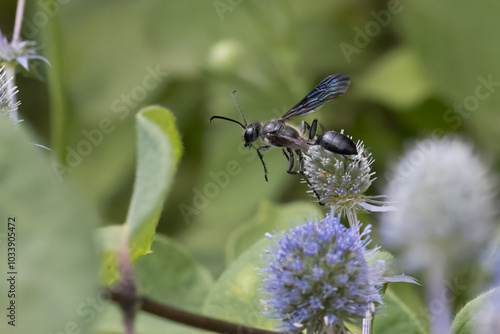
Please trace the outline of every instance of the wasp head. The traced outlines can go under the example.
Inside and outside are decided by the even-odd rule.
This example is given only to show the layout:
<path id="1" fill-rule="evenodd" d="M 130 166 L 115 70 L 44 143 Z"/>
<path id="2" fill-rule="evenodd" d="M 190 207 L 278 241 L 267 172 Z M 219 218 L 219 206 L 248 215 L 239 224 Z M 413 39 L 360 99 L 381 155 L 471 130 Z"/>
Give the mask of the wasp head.
<path id="1" fill-rule="evenodd" d="M 251 143 L 257 140 L 259 137 L 261 130 L 262 127 L 261 123 L 257 122 L 253 122 L 245 128 L 243 136 L 243 138 L 245 142 L 245 147 L 251 146 Z"/>

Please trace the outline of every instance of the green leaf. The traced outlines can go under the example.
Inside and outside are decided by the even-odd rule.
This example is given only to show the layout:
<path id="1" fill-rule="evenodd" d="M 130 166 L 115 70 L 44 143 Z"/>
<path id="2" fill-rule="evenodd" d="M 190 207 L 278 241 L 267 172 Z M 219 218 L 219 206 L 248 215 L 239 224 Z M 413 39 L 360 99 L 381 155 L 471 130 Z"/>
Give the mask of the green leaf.
<path id="1" fill-rule="evenodd" d="M 288 230 L 295 224 L 304 219 L 308 219 L 323 216 L 319 209 L 317 204 L 301 202 L 279 205 L 265 201 L 261 203 L 258 211 L 254 218 L 236 228 L 229 238 L 226 245 L 226 258 L 228 264 L 232 262 L 248 248 L 263 237 L 266 232 L 272 232 L 275 230 Z"/>
<path id="2" fill-rule="evenodd" d="M 386 291 L 383 297 L 384 304 L 375 316 L 373 324 L 373 334 L 398 334 L 402 333 L 409 334 L 428 334 L 429 332 L 427 325 L 427 312 L 423 313 L 415 313 L 415 308 L 406 303 L 404 300 L 397 296 L 390 286 Z"/>
<path id="3" fill-rule="evenodd" d="M 101 267 L 101 281 L 106 285 L 110 284 L 117 278 L 117 267 L 116 252 L 119 248 L 123 236 L 127 236 L 129 240 L 131 260 L 134 261 L 139 257 L 150 252 L 150 248 L 155 235 L 155 231 L 161 211 L 163 202 L 172 182 L 181 153 L 181 144 L 173 115 L 164 108 L 153 106 L 141 110 L 137 115 L 137 133 L 138 141 L 137 148 L 138 152 L 136 178 L 133 194 L 126 221 L 122 229 L 118 227 L 107 227 L 97 233 L 103 247 L 104 261 Z"/>
<path id="4" fill-rule="evenodd" d="M 92 232 L 100 220 L 94 207 L 90 206 L 79 190 L 71 188 L 71 184 L 59 182 L 48 158 L 48 152 L 32 144 L 33 140 L 25 133 L 26 125 L 23 123 L 15 130 L 10 121 L 1 117 L 0 124 L 0 210 L 2 213 L 0 235 L 0 265 L 2 272 L 0 286 L 3 313 L 0 329 L 0 333 L 38 333 L 85 332 L 88 325 L 81 311 L 88 307 L 88 299 L 98 297 L 97 286 L 98 259 L 96 255 Z M 15 300 L 16 316 L 15 328 L 9 325 L 6 308 L 8 304 L 7 293 L 12 287 L 7 280 L 10 276 L 7 271 L 17 272 L 15 283 Z M 15 233 L 15 266 L 8 269 L 7 260 L 8 233 Z M 8 231 L 8 217 L 16 217 L 15 230 Z"/>
<path id="5" fill-rule="evenodd" d="M 152 253 L 137 260 L 134 264 L 134 271 L 139 294 L 145 295 L 159 302 L 168 304 L 194 312 L 200 312 L 202 303 L 213 283 L 213 279 L 205 268 L 198 264 L 182 246 L 162 235 L 157 235 L 152 246 Z M 199 332 L 197 330 L 171 322 L 143 312 L 138 312 L 136 324 L 136 333 L 140 334 L 167 333 L 175 333 L 183 334 Z M 123 333 L 123 327 L 119 310 L 115 305 L 107 304 L 94 329 L 96 333 Z"/>
<path id="6" fill-rule="evenodd" d="M 432 94 L 432 88 L 430 80 L 426 77 L 424 72 L 414 53 L 408 48 L 401 47 L 393 50 L 386 54 L 376 63 L 372 67 L 357 84 L 359 91 L 363 96 L 391 107 L 397 110 L 406 110 L 421 102 Z"/>
<path id="7" fill-rule="evenodd" d="M 256 328 L 272 330 L 278 324 L 277 320 L 270 319 L 262 315 L 263 307 L 259 301 L 266 297 L 258 291 L 262 286 L 262 276 L 259 272 L 258 268 L 264 267 L 265 263 L 262 256 L 271 242 L 268 238 L 262 238 L 245 252 L 235 261 L 230 266 L 220 277 L 210 291 L 203 307 L 203 312 L 205 315 Z"/>
<path id="8" fill-rule="evenodd" d="M 152 253 L 139 259 L 134 265 L 134 270 L 138 284 L 138 290 L 140 294 L 149 296 L 155 300 L 180 307 L 193 312 L 200 311 L 206 295 L 209 289 L 213 284 L 213 279 L 207 270 L 195 261 L 184 247 L 163 235 L 157 235 L 152 247 Z"/>
<path id="9" fill-rule="evenodd" d="M 452 324 L 451 329 L 451 333 L 456 334 L 465 334 L 484 333 L 488 333 L 488 330 L 479 330 L 482 329 L 477 327 L 481 325 L 477 320 L 477 314 L 488 302 L 492 301 L 492 297 L 497 297 L 500 292 L 500 287 L 498 287 L 480 295 L 465 305 L 456 316 Z"/>
<path id="10" fill-rule="evenodd" d="M 114 225 L 96 229 L 95 236 L 101 252 L 101 262 L 99 272 L 101 286 L 108 286 L 115 282 L 119 278 L 118 261 L 117 255 L 121 245 L 122 245 L 124 226 L 122 225 Z"/>
<path id="11" fill-rule="evenodd" d="M 136 116 L 137 122 L 138 147 L 137 168 L 133 194 L 126 221 L 131 247 L 131 258 L 134 259 L 149 252 L 152 242 L 164 199 L 172 182 L 182 150 L 179 135 L 176 129 L 174 116 L 167 110 L 160 107 L 153 106 L 141 110 Z"/>

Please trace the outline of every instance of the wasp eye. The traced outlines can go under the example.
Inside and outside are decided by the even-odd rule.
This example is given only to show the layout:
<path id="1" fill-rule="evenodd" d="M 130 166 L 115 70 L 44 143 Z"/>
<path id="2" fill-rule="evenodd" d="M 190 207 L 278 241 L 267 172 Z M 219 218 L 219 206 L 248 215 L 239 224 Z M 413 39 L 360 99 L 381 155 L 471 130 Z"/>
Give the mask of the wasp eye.
<path id="1" fill-rule="evenodd" d="M 244 135 L 244 140 L 246 145 L 247 145 L 253 141 L 254 128 L 249 128 L 245 130 Z"/>
<path id="2" fill-rule="evenodd" d="M 258 135 L 254 128 L 247 128 L 244 133 L 244 140 L 247 145 L 256 140 Z"/>

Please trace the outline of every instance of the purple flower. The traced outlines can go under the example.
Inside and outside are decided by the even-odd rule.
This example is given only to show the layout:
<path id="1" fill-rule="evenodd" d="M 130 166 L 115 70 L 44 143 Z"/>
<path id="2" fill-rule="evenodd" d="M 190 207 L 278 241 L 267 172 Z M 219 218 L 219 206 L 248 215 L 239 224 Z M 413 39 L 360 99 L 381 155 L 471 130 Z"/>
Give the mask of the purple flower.
<path id="1" fill-rule="evenodd" d="M 370 226 L 368 226 L 360 233 L 358 224 L 351 229 L 344 227 L 333 211 L 322 221 L 311 221 L 293 228 L 275 240 L 270 234 L 266 235 L 277 243 L 266 253 L 269 267 L 261 270 L 266 273 L 263 292 L 269 297 L 264 302 L 268 306 L 270 315 L 282 320 L 283 324 L 280 329 L 300 334 L 305 330 L 309 333 L 321 333 L 326 332 L 347 333 L 345 323 L 364 318 L 367 313 L 371 311 L 373 302 L 382 303 L 379 288 L 388 281 L 398 281 L 415 282 L 407 276 L 383 277 L 386 272 L 386 265 L 374 260 L 379 248 L 368 250 Z"/>

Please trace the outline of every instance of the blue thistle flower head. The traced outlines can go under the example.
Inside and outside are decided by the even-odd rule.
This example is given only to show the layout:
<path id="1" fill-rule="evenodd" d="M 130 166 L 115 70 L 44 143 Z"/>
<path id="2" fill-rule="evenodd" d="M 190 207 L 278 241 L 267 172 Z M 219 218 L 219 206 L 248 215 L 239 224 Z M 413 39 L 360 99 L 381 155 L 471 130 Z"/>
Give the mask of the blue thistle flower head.
<path id="1" fill-rule="evenodd" d="M 371 168 L 374 161 L 372 155 L 365 147 L 362 141 L 358 141 L 356 145 L 358 155 L 347 156 L 333 153 L 324 149 L 318 145 L 312 146 L 308 151 L 304 153 L 304 180 L 311 189 L 309 192 L 318 198 L 321 203 L 335 208 L 335 212 L 339 212 L 346 215 L 352 228 L 357 221 L 357 211 L 364 210 L 375 212 L 380 211 L 388 211 L 393 210 L 393 207 L 381 199 L 384 196 L 370 196 L 365 194 L 374 180 L 375 171 L 374 173 Z"/>
<path id="2" fill-rule="evenodd" d="M 381 282 L 385 267 L 380 270 L 380 266 L 372 266 L 370 262 L 378 249 L 368 251 L 366 248 L 370 241 L 370 224 L 360 234 L 358 229 L 349 229 L 340 224 L 340 218 L 332 212 L 322 221 L 311 221 L 293 228 L 276 241 L 269 233 L 265 235 L 276 242 L 267 253 L 269 267 L 261 270 L 267 274 L 264 280 L 264 292 L 270 298 L 263 301 L 272 316 L 281 319 L 284 323 L 282 330 L 301 333 L 305 330 L 309 333 L 348 333 L 345 323 L 364 318 L 373 309 L 373 302 L 381 302 L 380 294 L 374 282 Z"/>

